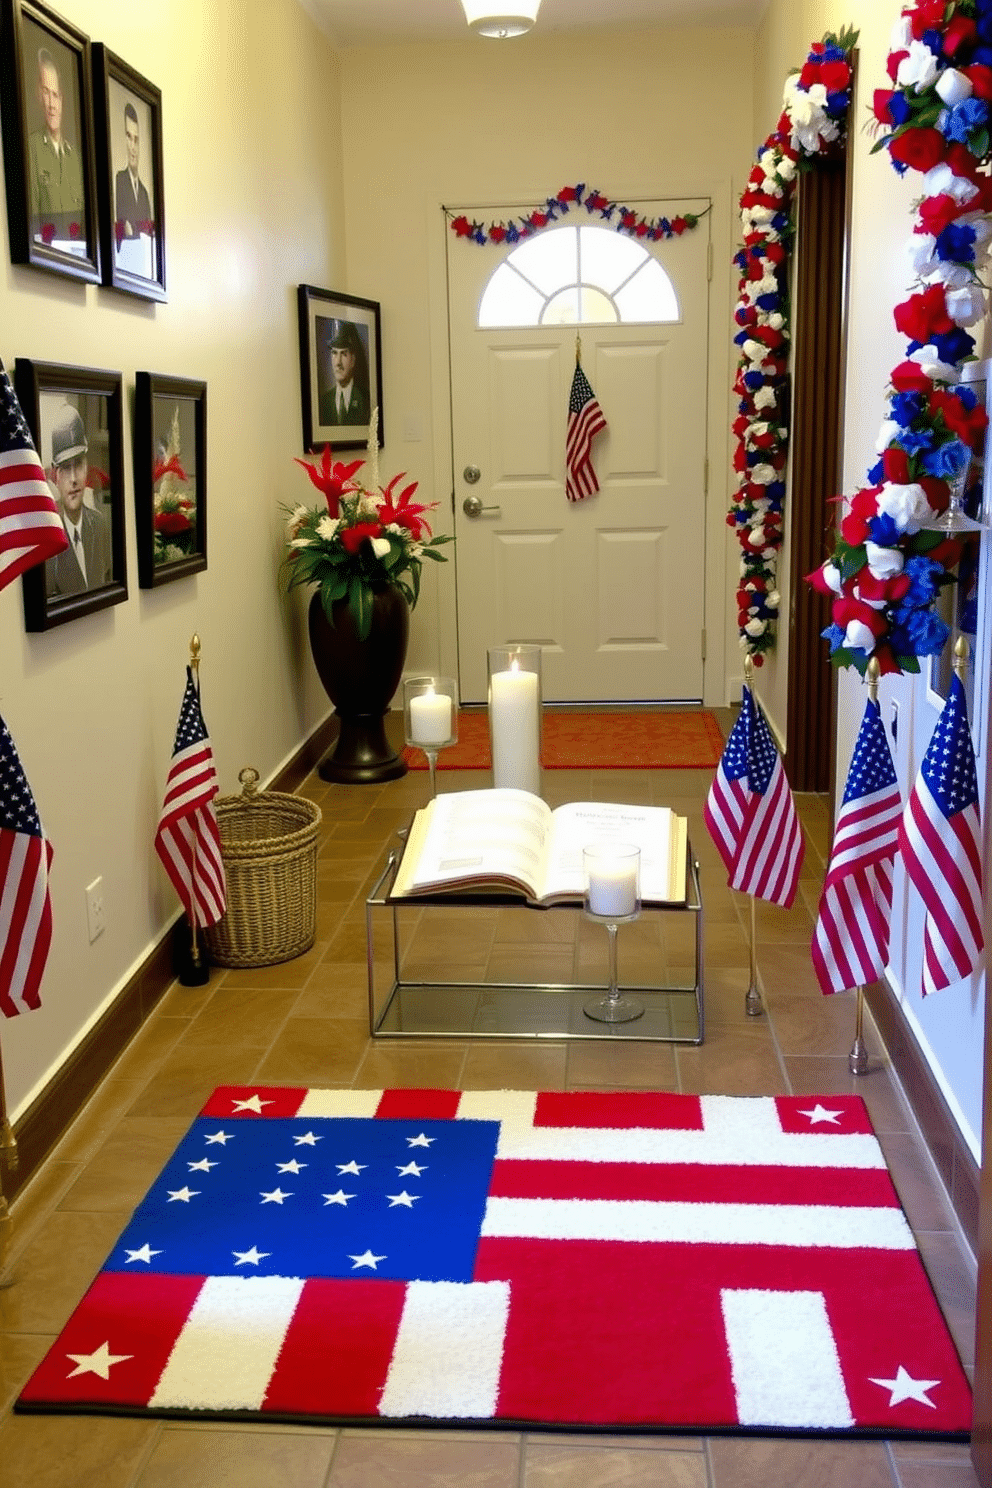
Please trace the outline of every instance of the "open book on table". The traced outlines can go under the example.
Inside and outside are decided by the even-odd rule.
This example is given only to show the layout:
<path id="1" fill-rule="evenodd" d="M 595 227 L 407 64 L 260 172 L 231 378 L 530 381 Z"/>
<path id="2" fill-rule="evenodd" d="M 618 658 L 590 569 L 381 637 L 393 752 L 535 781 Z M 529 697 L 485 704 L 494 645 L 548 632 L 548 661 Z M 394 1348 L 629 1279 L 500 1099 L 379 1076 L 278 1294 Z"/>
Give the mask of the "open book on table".
<path id="1" fill-rule="evenodd" d="M 516 889 L 534 903 L 545 905 L 582 900 L 586 889 L 582 848 L 595 842 L 616 841 L 640 847 L 640 890 L 643 903 L 682 904 L 686 899 L 686 821 L 667 808 L 584 802 L 563 805 L 553 810 L 537 796 L 517 789 L 501 788 L 441 794 L 416 813 L 392 890 L 391 898 L 450 891 L 498 892 Z"/>

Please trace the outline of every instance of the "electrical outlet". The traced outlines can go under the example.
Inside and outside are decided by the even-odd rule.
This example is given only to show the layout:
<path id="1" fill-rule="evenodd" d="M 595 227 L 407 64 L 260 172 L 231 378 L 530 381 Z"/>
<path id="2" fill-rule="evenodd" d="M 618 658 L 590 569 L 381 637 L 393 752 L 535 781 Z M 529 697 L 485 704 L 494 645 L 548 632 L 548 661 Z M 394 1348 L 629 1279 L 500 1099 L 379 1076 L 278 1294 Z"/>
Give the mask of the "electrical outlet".
<path id="1" fill-rule="evenodd" d="M 94 942 L 104 931 L 106 927 L 102 877 L 97 877 L 86 889 L 87 922 L 90 943 Z"/>

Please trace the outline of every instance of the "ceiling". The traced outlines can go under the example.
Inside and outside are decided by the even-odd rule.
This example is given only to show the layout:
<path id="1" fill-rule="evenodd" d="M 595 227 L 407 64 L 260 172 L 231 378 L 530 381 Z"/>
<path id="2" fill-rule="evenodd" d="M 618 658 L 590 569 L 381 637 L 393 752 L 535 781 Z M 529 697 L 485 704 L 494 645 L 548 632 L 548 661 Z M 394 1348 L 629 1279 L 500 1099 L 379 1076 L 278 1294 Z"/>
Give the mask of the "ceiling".
<path id="1" fill-rule="evenodd" d="M 450 41 L 471 39 L 459 0 L 301 0 L 333 43 L 342 48 L 402 41 Z M 768 0 L 543 0 L 535 32 L 558 33 L 595 28 L 711 23 L 750 25 L 758 21 Z M 491 39 L 475 38 L 477 45 L 492 47 L 501 44 Z M 508 40 L 503 45 L 521 44 Z"/>

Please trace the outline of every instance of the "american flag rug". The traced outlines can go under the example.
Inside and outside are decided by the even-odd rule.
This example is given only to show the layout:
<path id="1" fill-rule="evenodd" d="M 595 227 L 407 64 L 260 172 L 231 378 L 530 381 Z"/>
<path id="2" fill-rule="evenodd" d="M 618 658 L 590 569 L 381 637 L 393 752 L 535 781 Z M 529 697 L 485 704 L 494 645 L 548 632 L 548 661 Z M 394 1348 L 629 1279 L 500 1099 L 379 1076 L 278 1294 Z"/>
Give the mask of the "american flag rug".
<path id="1" fill-rule="evenodd" d="M 214 1093 L 129 1223 L 102 1270 L 17 1401 L 17 1410 L 123 1413 L 324 1423 L 533 1427 L 651 1431 L 964 1435 L 971 1424 L 971 1394 L 861 1100 L 855 1096 L 747 1098 L 642 1093 L 556 1093 L 222 1087 Z"/>

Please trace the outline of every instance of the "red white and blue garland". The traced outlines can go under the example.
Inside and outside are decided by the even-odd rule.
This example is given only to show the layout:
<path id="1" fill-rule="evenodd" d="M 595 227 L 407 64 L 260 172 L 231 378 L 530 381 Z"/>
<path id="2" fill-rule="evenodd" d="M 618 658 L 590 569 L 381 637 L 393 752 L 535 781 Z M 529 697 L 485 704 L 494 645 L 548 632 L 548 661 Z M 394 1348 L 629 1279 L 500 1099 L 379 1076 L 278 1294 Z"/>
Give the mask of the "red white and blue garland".
<path id="1" fill-rule="evenodd" d="M 952 487 L 983 448 L 987 419 L 972 390 L 959 382 L 961 366 L 973 356 L 975 341 L 966 331 L 985 315 L 986 292 L 979 277 L 992 235 L 992 181 L 981 169 L 990 159 L 990 104 L 992 100 L 992 0 L 920 0 L 904 6 L 892 34 L 887 66 L 891 87 L 875 91 L 873 112 L 883 133 L 874 148 L 888 148 L 892 165 L 901 174 L 910 168 L 922 174 L 922 193 L 914 208 L 908 259 L 915 276 L 914 292 L 894 309 L 896 328 L 908 338 L 906 356 L 891 373 L 887 411 L 875 449 L 879 457 L 867 474 L 867 484 L 851 498 L 830 559 L 808 579 L 820 590 L 833 595 L 832 623 L 825 632 L 833 664 L 864 670 L 873 655 L 882 673 L 919 672 L 919 657 L 941 653 L 949 630 L 934 608 L 940 589 L 953 582 L 965 540 L 948 538 L 924 526 L 948 509 Z"/>
<path id="2" fill-rule="evenodd" d="M 486 225 L 462 215 L 451 218 L 450 227 L 456 236 L 480 244 L 516 244 L 557 223 L 573 209 L 584 208 L 587 213 L 612 226 L 616 232 L 646 241 L 669 240 L 695 228 L 709 208 L 698 214 L 686 214 L 674 217 L 647 218 L 627 206 L 609 199 L 597 190 L 587 191 L 584 183 L 562 188 L 554 197 L 548 197 L 542 207 L 509 221 L 495 221 Z"/>
<path id="3" fill-rule="evenodd" d="M 774 628 L 780 603 L 776 579 L 782 532 L 788 441 L 788 387 L 789 339 L 788 266 L 794 232 L 792 206 L 798 170 L 809 169 L 843 137 L 850 105 L 852 73 L 849 57 L 858 35 L 847 29 L 813 44 L 803 68 L 785 82 L 782 113 L 774 131 L 760 148 L 740 204 L 744 243 L 733 261 L 740 270 L 735 342 L 742 349 L 733 390 L 739 396 L 738 415 L 732 427 L 735 438 L 734 468 L 739 482 L 727 520 L 736 531 L 741 551 L 737 596 L 740 645 L 758 666 L 774 644 Z"/>

